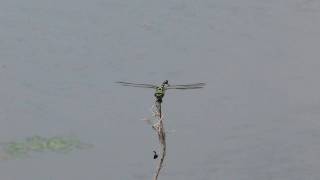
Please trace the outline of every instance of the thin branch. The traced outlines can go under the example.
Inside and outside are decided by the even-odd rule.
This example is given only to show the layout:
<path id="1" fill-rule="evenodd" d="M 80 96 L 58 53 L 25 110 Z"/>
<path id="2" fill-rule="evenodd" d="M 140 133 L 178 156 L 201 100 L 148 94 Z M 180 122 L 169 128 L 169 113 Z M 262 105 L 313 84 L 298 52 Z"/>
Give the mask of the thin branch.
<path id="1" fill-rule="evenodd" d="M 161 110 L 161 103 L 157 102 L 156 103 L 156 112 L 154 113 L 156 118 L 159 120 L 152 126 L 153 128 L 156 132 L 158 136 L 159 141 L 161 149 L 161 154 L 156 172 L 154 176 L 154 180 L 158 180 L 159 175 L 161 170 L 163 166 L 164 159 L 166 155 L 166 136 L 164 127 L 163 118 Z"/>
<path id="2" fill-rule="evenodd" d="M 156 104 L 151 107 L 151 111 L 152 115 L 151 118 L 145 118 L 141 120 L 143 120 L 152 126 L 152 128 L 156 131 L 160 145 L 160 153 L 158 165 L 153 180 L 158 180 L 159 175 L 161 170 L 163 167 L 164 160 L 166 155 L 166 135 L 163 121 L 164 117 L 161 110 L 161 104 L 160 102 L 156 102 Z"/>

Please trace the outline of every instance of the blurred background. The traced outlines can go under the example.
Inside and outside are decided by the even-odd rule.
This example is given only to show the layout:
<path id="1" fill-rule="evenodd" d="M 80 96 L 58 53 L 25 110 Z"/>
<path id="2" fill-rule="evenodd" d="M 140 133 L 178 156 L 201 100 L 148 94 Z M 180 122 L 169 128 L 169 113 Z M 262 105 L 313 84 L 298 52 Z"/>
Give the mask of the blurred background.
<path id="1" fill-rule="evenodd" d="M 160 1 L 74 0 L 0 0 L 0 142 L 13 141 L 36 135 L 45 137 L 75 135 L 83 141 L 93 144 L 95 148 L 64 154 L 48 153 L 44 155 L 21 159 L 0 161 L 0 180 L 132 180 L 151 179 L 156 166 L 152 151 L 158 149 L 158 140 L 152 128 L 139 119 L 150 115 L 149 109 L 154 101 L 152 90 L 119 86 L 114 81 L 123 81 L 159 84 L 168 79 L 171 84 L 202 82 L 208 83 L 204 89 L 183 91 L 174 90 L 168 91 L 164 99 L 163 107 L 166 129 L 175 131 L 167 135 L 167 155 L 164 168 L 159 177 L 163 180 L 320 180 L 320 161 L 318 153 L 320 149 L 320 105 L 319 86 L 320 1 L 314 0 L 239 0 L 164 0 Z"/>

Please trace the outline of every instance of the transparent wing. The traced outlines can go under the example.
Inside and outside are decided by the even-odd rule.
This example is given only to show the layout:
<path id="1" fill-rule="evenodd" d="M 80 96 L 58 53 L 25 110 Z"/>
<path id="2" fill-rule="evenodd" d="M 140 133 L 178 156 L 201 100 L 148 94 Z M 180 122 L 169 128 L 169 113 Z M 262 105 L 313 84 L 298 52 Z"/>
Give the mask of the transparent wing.
<path id="1" fill-rule="evenodd" d="M 196 89 L 203 88 L 205 85 L 205 83 L 195 83 L 191 84 L 177 85 L 170 85 L 165 89 Z"/>
<path id="2" fill-rule="evenodd" d="M 124 86 L 138 87 L 145 88 L 156 88 L 157 86 L 150 84 L 145 84 L 133 83 L 120 81 L 116 81 L 118 82 L 114 82 L 120 84 Z"/>

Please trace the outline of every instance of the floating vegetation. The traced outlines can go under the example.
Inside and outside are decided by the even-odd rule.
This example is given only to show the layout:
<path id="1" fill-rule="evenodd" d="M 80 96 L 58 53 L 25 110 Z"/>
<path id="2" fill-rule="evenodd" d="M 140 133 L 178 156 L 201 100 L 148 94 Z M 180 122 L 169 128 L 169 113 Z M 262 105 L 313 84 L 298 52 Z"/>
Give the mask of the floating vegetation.
<path id="1" fill-rule="evenodd" d="M 93 146 L 94 145 L 81 142 L 79 139 L 72 137 L 63 137 L 59 136 L 53 137 L 48 138 L 35 135 L 36 136 L 28 137 L 21 141 L 10 142 L 6 143 L 1 143 L 0 158 L 0 160 L 16 159 L 30 156 L 32 153 L 41 152 L 50 152 L 67 153 L 77 149 L 87 149 L 93 147 Z"/>
<path id="2" fill-rule="evenodd" d="M 9 143 L 5 146 L 4 151 L 4 152 L 10 156 L 15 157 L 22 157 L 26 156 L 26 155 L 28 152 L 28 148 L 27 143 L 21 142 L 11 142 L 13 143 Z"/>

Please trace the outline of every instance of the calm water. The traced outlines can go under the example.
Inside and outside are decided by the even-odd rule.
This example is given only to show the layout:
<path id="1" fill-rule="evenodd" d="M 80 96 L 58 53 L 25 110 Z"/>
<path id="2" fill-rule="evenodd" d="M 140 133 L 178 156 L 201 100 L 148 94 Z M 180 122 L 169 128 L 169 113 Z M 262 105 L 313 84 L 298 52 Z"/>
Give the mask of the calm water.
<path id="1" fill-rule="evenodd" d="M 172 90 L 167 92 L 163 105 L 167 130 L 176 130 L 168 135 L 168 154 L 165 167 L 160 176 L 162 180 L 320 180 L 320 160 L 318 154 L 320 150 L 320 109 L 319 82 L 320 2 L 315 0 L 242 0 L 204 0 L 200 1 L 188 0 L 155 1 L 145 0 L 132 1 L 100 0 L 32 0 L 26 1 L 0 0 L 0 142 L 19 139 L 35 135 L 49 137 L 59 135 L 75 135 L 84 141 L 95 145 L 92 149 L 64 154 L 52 153 L 20 160 L 0 161 L 0 180 L 134 180 L 151 179 L 155 166 L 152 151 L 158 148 L 157 138 L 151 128 L 139 120 L 148 115 L 153 101 L 153 90 L 124 87 L 112 83 L 117 80 L 152 83 L 160 83 L 167 78 L 171 84 L 191 83 L 200 81 L 208 83 L 204 89 L 185 91 Z"/>

